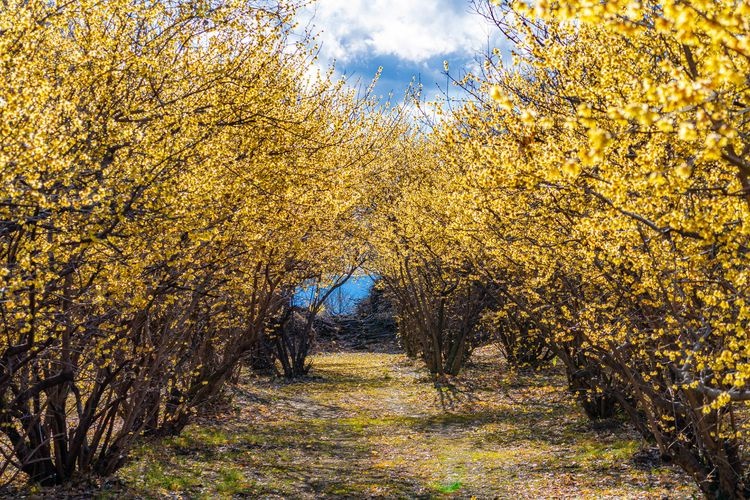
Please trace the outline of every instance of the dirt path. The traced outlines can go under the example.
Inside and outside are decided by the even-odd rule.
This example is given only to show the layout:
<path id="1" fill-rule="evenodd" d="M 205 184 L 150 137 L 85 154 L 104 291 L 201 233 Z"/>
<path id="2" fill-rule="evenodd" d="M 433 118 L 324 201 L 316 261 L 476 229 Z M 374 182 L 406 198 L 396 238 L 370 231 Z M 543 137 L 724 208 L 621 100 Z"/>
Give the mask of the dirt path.
<path id="1" fill-rule="evenodd" d="M 137 459 L 119 474 L 130 495 L 153 497 L 190 497 L 243 496 L 267 498 L 449 498 L 627 497 L 632 498 L 690 497 L 696 494 L 688 479 L 673 468 L 638 466 L 632 457 L 644 444 L 624 426 L 612 423 L 594 428 L 580 414 L 563 390 L 559 373 L 502 376 L 495 353 L 484 352 L 462 380 L 472 380 L 472 388 L 458 380 L 459 391 L 437 390 L 417 365 L 396 354 L 340 353 L 315 356 L 312 380 L 293 384 L 252 380 L 237 390 L 233 408 L 220 420 L 191 427 L 182 437 L 139 450 Z"/>

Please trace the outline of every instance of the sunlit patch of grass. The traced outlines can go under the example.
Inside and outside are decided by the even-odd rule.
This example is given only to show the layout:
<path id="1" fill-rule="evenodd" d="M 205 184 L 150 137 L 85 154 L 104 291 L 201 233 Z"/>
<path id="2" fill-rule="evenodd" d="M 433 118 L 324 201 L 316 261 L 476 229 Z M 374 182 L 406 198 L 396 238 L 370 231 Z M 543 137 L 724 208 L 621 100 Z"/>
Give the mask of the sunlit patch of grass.
<path id="1" fill-rule="evenodd" d="M 600 466 L 613 466 L 619 463 L 628 462 L 640 447 L 640 442 L 633 440 L 617 440 L 610 443 L 605 443 L 590 441 L 582 443 L 575 448 L 575 453 L 570 457 L 573 461 Z"/>
<path id="2" fill-rule="evenodd" d="M 177 492 L 182 492 L 196 486 L 200 483 L 199 477 L 195 475 L 192 471 L 169 467 L 157 461 L 152 461 L 143 470 L 141 479 L 143 489 L 155 493 L 160 491 Z"/>
<path id="3" fill-rule="evenodd" d="M 225 496 L 230 496 L 242 493 L 247 493 L 251 486 L 240 469 L 231 466 L 218 470 L 218 476 L 216 484 L 216 491 Z"/>
<path id="4" fill-rule="evenodd" d="M 435 490 L 440 493 L 447 494 L 458 492 L 462 487 L 463 485 L 461 481 L 453 481 L 444 483 L 434 486 Z"/>
<path id="5" fill-rule="evenodd" d="M 234 440 L 234 436 L 230 436 L 225 430 L 219 427 L 191 426 L 184 430 L 180 436 L 174 437 L 167 440 L 167 444 L 173 446 L 186 448 L 197 447 L 214 447 L 227 445 Z"/>

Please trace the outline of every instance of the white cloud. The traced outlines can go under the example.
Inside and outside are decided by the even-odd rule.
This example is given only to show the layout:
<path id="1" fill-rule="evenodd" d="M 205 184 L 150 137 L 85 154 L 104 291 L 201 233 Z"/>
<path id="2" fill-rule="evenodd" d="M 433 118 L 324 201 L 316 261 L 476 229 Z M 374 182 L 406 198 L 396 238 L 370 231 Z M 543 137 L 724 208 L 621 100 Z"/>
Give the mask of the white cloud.
<path id="1" fill-rule="evenodd" d="M 451 0 L 319 0 L 302 15 L 303 22 L 312 16 L 313 31 L 321 31 L 322 54 L 325 58 L 337 60 L 344 63 L 374 56 L 394 56 L 405 61 L 419 63 L 436 56 L 458 53 L 470 53 L 483 47 L 486 42 L 488 33 L 486 24 L 477 16 L 468 11 L 468 2 Z"/>

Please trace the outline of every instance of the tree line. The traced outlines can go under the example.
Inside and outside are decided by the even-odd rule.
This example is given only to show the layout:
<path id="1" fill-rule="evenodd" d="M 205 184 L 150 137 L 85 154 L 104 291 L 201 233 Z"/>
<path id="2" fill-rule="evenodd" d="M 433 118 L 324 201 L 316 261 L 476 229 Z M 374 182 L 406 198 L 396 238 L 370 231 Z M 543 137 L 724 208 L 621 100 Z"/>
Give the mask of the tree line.
<path id="1" fill-rule="evenodd" d="M 355 93 L 328 68 L 318 72 L 314 36 L 299 36 L 293 3 L 231 0 L 174 0 L 155 2 L 71 0 L 64 2 L 7 1 L 0 8 L 0 310 L 0 447 L 4 472 L 19 471 L 41 485 L 64 483 L 80 473 L 112 474 L 142 437 L 177 434 L 247 366 L 304 376 L 316 318 L 326 299 L 318 295 L 300 312 L 291 299 L 301 286 L 332 292 L 362 266 L 378 274 L 396 313 L 401 346 L 443 381 L 458 373 L 477 345 L 498 342 L 509 365 L 530 366 L 559 361 L 583 410 L 592 420 L 623 415 L 670 460 L 687 470 L 708 497 L 750 497 L 748 451 L 750 372 L 748 240 L 750 233 L 750 7 L 742 0 L 561 2 L 473 1 L 473 6 L 511 46 L 487 54 L 479 70 L 455 81 L 464 91 L 465 101 L 438 109 L 438 120 L 429 127 L 418 126 L 397 107 L 381 106 L 370 88 Z"/>
<path id="2" fill-rule="evenodd" d="M 358 265 L 364 251 L 355 222 L 370 195 L 362 177 L 377 177 L 376 162 L 402 132 L 401 117 L 380 105 L 370 93 L 354 93 L 328 69 L 316 71 L 316 54 L 309 37 L 300 36 L 294 24 L 295 5 L 282 2 L 175 0 L 152 2 L 74 0 L 62 2 L 12 1 L 0 5 L 0 265 L 0 423 L 3 472 L 24 471 L 30 481 L 44 485 L 66 482 L 79 473 L 111 474 L 122 464 L 133 444 L 143 437 L 176 434 L 235 377 L 244 361 L 258 355 L 282 364 L 289 377 L 305 371 L 306 340 L 290 335 L 283 327 L 295 289 L 303 283 L 328 284 L 329 276 L 345 275 Z"/>
<path id="3" fill-rule="evenodd" d="M 400 332 L 406 351 L 423 358 L 431 371 L 440 376 L 455 374 L 472 350 L 489 336 L 502 342 L 509 363 L 535 365 L 554 357 L 564 365 L 570 388 L 589 417 L 597 419 L 623 414 L 660 450 L 662 457 L 684 468 L 708 497 L 743 498 L 750 496 L 747 441 L 750 393 L 749 285 L 750 213 L 750 8 L 746 1 L 688 1 L 521 2 L 511 1 L 474 1 L 474 7 L 511 45 L 487 54 L 479 70 L 454 81 L 468 94 L 465 104 L 449 110 L 416 147 L 412 167 L 397 179 L 393 203 L 385 206 L 377 223 L 376 240 L 378 264 L 398 310 Z"/>

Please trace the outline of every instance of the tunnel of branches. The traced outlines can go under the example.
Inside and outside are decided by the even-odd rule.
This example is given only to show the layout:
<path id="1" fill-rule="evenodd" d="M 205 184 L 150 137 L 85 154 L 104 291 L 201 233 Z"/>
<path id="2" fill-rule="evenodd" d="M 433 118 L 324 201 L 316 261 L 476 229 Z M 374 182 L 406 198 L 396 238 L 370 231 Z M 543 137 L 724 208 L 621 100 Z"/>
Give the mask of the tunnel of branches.
<path id="1" fill-rule="evenodd" d="M 386 340 L 424 365 L 437 384 L 450 384 L 479 346 L 496 344 L 509 368 L 558 367 L 583 411 L 591 420 L 625 418 L 669 461 L 683 468 L 709 498 L 750 497 L 747 442 L 750 392 L 750 274 L 748 270 L 750 218 L 750 12 L 746 1 L 535 3 L 472 1 L 473 8 L 510 41 L 513 55 L 490 50 L 474 73 L 448 76 L 462 92 L 460 101 L 432 106 L 423 103 L 415 86 L 402 103 L 386 103 L 369 87 L 355 89 L 333 71 L 316 72 L 314 42 L 297 34 L 294 4 L 235 0 L 148 2 L 74 0 L 70 2 L 12 1 L 0 5 L 0 340 L 0 427 L 3 471 L 40 485 L 65 484 L 78 474 L 113 475 L 143 438 L 179 435 L 199 410 L 208 406 L 248 371 L 293 379 L 307 376 L 316 340 L 339 336 L 363 347 Z M 368 297 L 345 311 L 334 311 L 337 291 L 366 275 L 376 281 Z"/>

